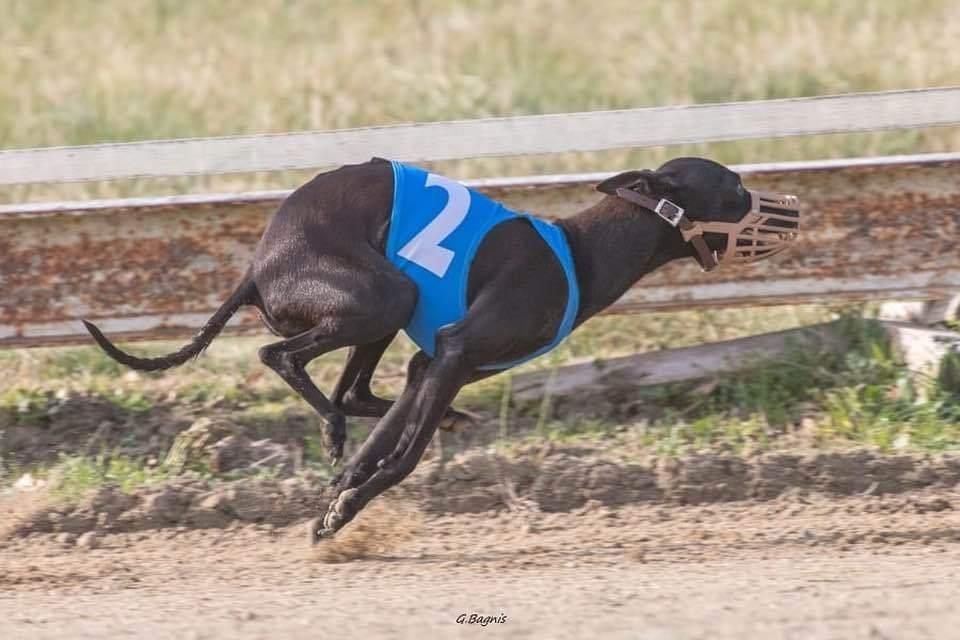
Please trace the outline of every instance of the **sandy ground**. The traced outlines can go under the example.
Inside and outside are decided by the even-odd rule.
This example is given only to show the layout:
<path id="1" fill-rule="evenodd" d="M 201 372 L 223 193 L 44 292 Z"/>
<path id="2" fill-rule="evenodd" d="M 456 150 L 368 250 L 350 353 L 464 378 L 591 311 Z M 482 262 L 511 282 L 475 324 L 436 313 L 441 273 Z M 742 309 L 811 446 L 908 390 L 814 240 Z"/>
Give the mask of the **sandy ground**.
<path id="1" fill-rule="evenodd" d="M 375 504 L 339 537 L 310 550 L 301 527 L 235 526 L 224 530 L 165 529 L 102 536 L 96 549 L 80 548 L 63 535 L 37 534 L 4 542 L 0 551 L 0 638 L 293 638 L 337 635 L 360 638 L 469 637 L 552 638 L 957 638 L 960 620 L 960 512 L 960 491 L 928 491 L 894 496 L 787 497 L 767 502 L 736 502 L 694 506 L 639 505 L 614 509 L 593 504 L 572 512 L 549 514 L 527 511 L 447 516 L 426 515 L 404 502 Z M 472 614 L 500 619 L 483 626 L 456 621 Z"/>

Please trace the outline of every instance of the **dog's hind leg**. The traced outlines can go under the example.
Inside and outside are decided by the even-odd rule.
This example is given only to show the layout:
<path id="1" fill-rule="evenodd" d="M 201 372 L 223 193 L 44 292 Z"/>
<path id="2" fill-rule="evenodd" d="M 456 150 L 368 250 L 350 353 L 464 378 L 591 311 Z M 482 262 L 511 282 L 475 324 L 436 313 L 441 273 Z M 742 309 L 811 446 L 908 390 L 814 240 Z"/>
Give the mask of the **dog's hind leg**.
<path id="1" fill-rule="evenodd" d="M 315 280 L 299 279 L 288 289 L 273 288 L 264 306 L 271 311 L 270 318 L 292 337 L 262 347 L 259 352 L 262 362 L 275 371 L 306 401 L 327 421 L 324 430 L 324 444 L 335 463 L 342 458 L 346 432 L 346 418 L 343 411 L 317 388 L 306 372 L 306 367 L 310 361 L 326 353 L 348 346 L 378 344 L 381 352 L 389 341 L 407 321 L 416 301 L 416 287 L 401 275 L 384 270 L 376 273 L 353 272 L 350 282 L 340 282 L 326 275 Z M 293 334 L 293 327 L 302 327 L 299 333 Z"/>
<path id="2" fill-rule="evenodd" d="M 337 384 L 333 396 L 333 403 L 347 415 L 361 417 L 382 417 L 390 408 L 392 401 L 375 396 L 370 387 L 372 376 L 384 352 L 398 333 L 394 332 L 384 338 L 370 343 L 355 346 L 350 349 L 343 371 Z"/>
<path id="3" fill-rule="evenodd" d="M 345 365 L 332 397 L 334 405 L 347 416 L 366 417 L 383 417 L 395 402 L 374 395 L 370 387 L 372 376 L 384 352 L 397 334 L 394 333 L 381 340 L 363 345 L 358 345 L 350 349 Z M 464 425 L 473 425 L 477 423 L 476 417 L 470 414 L 450 407 L 447 411 L 440 425 L 441 430 L 452 431 Z M 485 377 L 497 372 L 491 372 L 477 377 Z"/>
<path id="4" fill-rule="evenodd" d="M 342 456 L 346 435 L 346 421 L 344 415 L 315 385 L 306 371 L 306 365 L 315 358 L 323 354 L 351 344 L 338 335 L 329 336 L 324 329 L 318 327 L 286 340 L 264 346 L 259 351 L 260 360 L 277 373 L 307 402 L 316 410 L 325 422 L 323 444 L 335 464 Z"/>

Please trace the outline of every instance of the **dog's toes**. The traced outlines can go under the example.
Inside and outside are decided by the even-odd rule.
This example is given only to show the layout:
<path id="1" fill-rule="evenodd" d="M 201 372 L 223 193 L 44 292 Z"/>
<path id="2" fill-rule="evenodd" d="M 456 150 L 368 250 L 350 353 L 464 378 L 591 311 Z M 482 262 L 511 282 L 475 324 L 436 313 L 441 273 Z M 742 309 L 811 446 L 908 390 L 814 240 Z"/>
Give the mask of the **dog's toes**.
<path id="1" fill-rule="evenodd" d="M 343 491 L 338 495 L 336 500 L 333 505 L 334 511 L 341 514 L 345 514 L 349 502 L 358 491 L 356 488 L 352 488 Z"/>
<path id="2" fill-rule="evenodd" d="M 318 539 L 329 537 L 343 526 L 343 518 L 337 513 L 333 512 L 329 512 L 324 516 L 323 521 L 322 528 L 318 530 Z"/>
<path id="3" fill-rule="evenodd" d="M 340 493 L 330 505 L 326 514 L 323 519 L 323 530 L 325 530 L 331 535 L 345 525 L 353 517 L 352 509 L 349 503 L 352 498 L 356 493 L 358 489 L 348 489 Z M 328 536 L 325 532 L 324 537 Z"/>
<path id="4" fill-rule="evenodd" d="M 331 466 L 336 467 L 339 465 L 343 457 L 344 445 L 343 441 L 338 443 L 332 443 L 328 451 L 328 455 Z"/>

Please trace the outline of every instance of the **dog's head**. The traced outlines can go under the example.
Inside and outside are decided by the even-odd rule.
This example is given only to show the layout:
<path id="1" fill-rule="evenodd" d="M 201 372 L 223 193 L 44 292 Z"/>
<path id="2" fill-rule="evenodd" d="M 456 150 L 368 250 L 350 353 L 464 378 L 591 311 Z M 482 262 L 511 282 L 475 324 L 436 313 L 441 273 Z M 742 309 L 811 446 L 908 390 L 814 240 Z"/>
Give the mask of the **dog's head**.
<path id="1" fill-rule="evenodd" d="M 748 190 L 737 173 L 718 163 L 703 158 L 677 158 L 666 163 L 656 170 L 629 171 L 609 178 L 597 186 L 598 191 L 630 201 L 639 208 L 660 216 L 667 223 L 677 228 L 683 239 L 690 243 L 691 253 L 705 270 L 711 270 L 719 264 L 752 262 L 772 256 L 787 248 L 799 232 L 799 205 L 796 197 Z"/>

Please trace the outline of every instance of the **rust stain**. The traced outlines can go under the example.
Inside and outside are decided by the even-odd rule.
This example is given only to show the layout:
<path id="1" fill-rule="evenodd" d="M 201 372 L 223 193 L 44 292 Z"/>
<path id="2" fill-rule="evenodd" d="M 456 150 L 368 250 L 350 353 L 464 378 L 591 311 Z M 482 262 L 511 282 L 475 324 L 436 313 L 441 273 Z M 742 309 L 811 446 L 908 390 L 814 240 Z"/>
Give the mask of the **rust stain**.
<path id="1" fill-rule="evenodd" d="M 163 316 L 212 313 L 240 279 L 267 219 L 279 201 L 226 201 L 218 204 L 169 205 L 138 208 L 120 206 L 82 213 L 0 218 L 0 346 L 54 344 L 84 341 L 86 335 L 68 330 L 41 338 L 23 337 L 30 327 L 75 321 L 79 318 L 157 317 L 156 329 L 130 331 L 128 339 L 191 334 L 197 327 L 164 324 Z M 912 273 L 960 270 L 960 257 L 953 246 L 960 226 L 960 183 L 956 178 L 960 161 L 925 165 L 893 165 L 747 175 L 744 180 L 750 188 L 796 193 L 803 203 L 801 239 L 791 250 L 766 263 L 705 274 L 688 264 L 671 264 L 640 282 L 634 291 L 671 290 L 671 297 L 655 303 L 638 303 L 636 295 L 617 308 L 624 313 L 635 309 L 740 304 L 776 304 L 799 299 L 774 295 L 731 296 L 691 301 L 688 289 L 700 285 L 813 279 L 825 282 Z M 511 206 L 550 217 L 564 217 L 596 201 L 600 196 L 587 183 L 541 187 L 498 187 L 486 191 Z M 865 299 L 872 294 L 827 290 L 807 292 L 808 299 Z M 234 330 L 248 330 L 258 325 L 254 314 L 243 314 Z M 4 327 L 16 327 L 15 335 L 4 335 Z"/>

